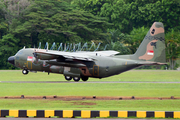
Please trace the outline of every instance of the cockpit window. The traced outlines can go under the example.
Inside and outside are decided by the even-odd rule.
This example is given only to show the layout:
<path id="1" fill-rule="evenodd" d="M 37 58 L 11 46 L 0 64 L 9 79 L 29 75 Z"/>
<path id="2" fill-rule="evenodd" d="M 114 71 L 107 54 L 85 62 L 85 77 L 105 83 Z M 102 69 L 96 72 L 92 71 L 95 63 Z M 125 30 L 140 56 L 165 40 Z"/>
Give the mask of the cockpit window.
<path id="1" fill-rule="evenodd" d="M 17 52 L 16 55 L 22 55 L 23 53 L 23 51 L 21 50 Z"/>

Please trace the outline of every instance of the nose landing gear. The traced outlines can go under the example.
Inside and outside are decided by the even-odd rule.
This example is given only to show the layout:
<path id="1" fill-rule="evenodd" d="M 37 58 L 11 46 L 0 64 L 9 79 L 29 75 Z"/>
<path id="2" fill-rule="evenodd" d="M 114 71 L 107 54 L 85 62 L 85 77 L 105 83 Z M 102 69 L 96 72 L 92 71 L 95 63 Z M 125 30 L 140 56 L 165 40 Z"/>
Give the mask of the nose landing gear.
<path id="1" fill-rule="evenodd" d="M 30 72 L 26 69 L 23 69 L 22 72 L 25 76 L 26 75 Z"/>

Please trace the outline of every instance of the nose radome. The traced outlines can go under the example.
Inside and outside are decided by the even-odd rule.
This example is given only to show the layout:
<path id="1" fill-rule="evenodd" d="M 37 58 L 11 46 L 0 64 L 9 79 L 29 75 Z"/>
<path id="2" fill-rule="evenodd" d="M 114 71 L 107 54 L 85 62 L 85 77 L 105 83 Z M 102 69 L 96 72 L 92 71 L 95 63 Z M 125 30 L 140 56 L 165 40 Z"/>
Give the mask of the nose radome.
<path id="1" fill-rule="evenodd" d="M 13 65 L 15 65 L 15 61 L 14 56 L 12 56 L 8 58 L 8 62 Z"/>

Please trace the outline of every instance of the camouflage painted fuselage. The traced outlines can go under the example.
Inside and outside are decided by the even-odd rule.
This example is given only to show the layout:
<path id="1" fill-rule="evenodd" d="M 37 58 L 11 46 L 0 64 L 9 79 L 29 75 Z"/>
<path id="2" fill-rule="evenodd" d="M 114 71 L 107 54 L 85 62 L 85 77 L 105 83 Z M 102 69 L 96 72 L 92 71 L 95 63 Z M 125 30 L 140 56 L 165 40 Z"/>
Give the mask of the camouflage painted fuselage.
<path id="1" fill-rule="evenodd" d="M 114 75 L 119 74 L 128 70 L 144 65 L 158 65 L 165 64 L 166 60 L 165 53 L 165 42 L 164 27 L 162 23 L 158 22 L 154 22 L 154 23 L 148 32 L 135 54 L 129 55 L 115 55 L 119 52 L 115 51 L 108 51 L 86 52 L 66 52 L 49 50 L 32 48 L 22 49 L 14 56 L 9 57 L 8 61 L 12 64 L 19 68 L 24 69 L 23 74 L 27 74 L 29 70 L 30 71 L 44 71 L 50 73 L 55 73 L 64 74 L 67 81 L 73 78 L 77 82 L 81 77 L 84 82 L 90 77 L 102 78 Z"/>
<path id="2" fill-rule="evenodd" d="M 26 49 L 21 49 L 15 56 L 15 66 L 20 68 L 22 69 L 26 68 L 31 71 L 43 71 L 51 73 L 57 73 L 67 75 L 74 77 L 76 76 L 79 77 L 83 75 L 84 76 L 101 78 L 110 76 L 122 73 L 123 72 L 134 68 L 140 66 L 140 64 L 136 64 L 139 62 L 136 60 L 131 60 L 114 57 L 98 56 L 98 55 L 93 56 L 93 58 L 97 60 L 93 61 L 69 61 L 63 60 L 66 64 L 62 66 L 57 64 L 57 65 L 48 64 L 48 62 L 52 62 L 50 61 L 56 62 L 58 63 L 56 59 L 50 60 L 40 60 L 36 61 L 36 59 L 33 55 L 33 53 L 38 49 L 28 48 Z M 32 59 L 28 60 L 28 56 L 34 57 Z M 79 67 L 79 62 L 82 66 L 83 67 Z M 72 62 L 74 66 L 72 67 L 68 67 L 72 65 Z M 77 68 L 76 66 L 77 64 Z"/>

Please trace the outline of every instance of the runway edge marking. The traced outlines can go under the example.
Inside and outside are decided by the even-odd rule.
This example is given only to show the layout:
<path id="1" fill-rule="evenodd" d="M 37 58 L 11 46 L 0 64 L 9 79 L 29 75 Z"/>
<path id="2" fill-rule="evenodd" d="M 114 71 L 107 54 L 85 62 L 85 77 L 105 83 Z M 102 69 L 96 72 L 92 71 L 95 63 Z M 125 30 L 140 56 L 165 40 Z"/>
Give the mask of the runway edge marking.
<path id="1" fill-rule="evenodd" d="M 126 118 L 130 117 L 145 118 L 180 118 L 180 111 L 107 111 L 99 110 L 101 111 L 96 110 L 98 111 L 92 110 L 94 111 L 88 110 L 0 110 L 0 117 L 38 117 L 45 118 L 56 117 L 54 116 L 61 118 L 73 118 L 78 117 L 87 118 L 104 117 L 102 118 L 113 117 L 121 117 Z"/>

